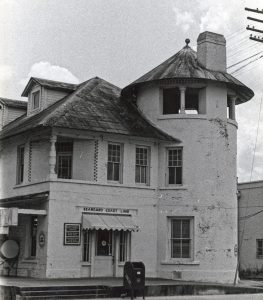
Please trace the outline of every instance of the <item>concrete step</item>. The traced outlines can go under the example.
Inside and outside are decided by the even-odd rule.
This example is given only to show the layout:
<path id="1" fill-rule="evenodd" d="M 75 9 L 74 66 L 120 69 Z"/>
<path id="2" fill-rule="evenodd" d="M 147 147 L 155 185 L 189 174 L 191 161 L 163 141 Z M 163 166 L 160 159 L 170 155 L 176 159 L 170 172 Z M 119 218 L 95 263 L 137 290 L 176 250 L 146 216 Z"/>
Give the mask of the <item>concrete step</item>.
<path id="1" fill-rule="evenodd" d="M 20 299 L 24 300 L 28 300 L 49 299 L 47 300 L 56 299 L 84 299 L 105 298 L 110 296 L 110 291 L 108 287 L 102 286 L 50 286 L 48 287 L 25 287 L 17 289 L 17 295 L 19 295 Z"/>

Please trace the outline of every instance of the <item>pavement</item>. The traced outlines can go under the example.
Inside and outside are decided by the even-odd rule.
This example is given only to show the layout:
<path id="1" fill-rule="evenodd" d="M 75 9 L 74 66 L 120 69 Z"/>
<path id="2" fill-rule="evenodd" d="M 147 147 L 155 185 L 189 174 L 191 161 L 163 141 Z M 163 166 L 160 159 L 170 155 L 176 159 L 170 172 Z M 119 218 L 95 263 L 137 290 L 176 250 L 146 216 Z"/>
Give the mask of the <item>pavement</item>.
<path id="1" fill-rule="evenodd" d="M 17 277 L 0 277 L 0 285 L 24 287 L 45 286 L 70 286 L 77 285 L 75 286 L 99 285 L 104 284 L 108 286 L 122 286 L 122 278 L 95 278 L 57 279 L 40 279 Z M 156 296 L 146 297 L 146 299 L 157 300 L 222 300 L 263 300 L 263 280 L 240 280 L 236 286 L 246 288 L 257 288 L 262 289 L 262 293 L 258 294 L 248 294 L 214 295 L 207 295 L 191 296 L 187 295 L 183 296 Z M 180 280 L 176 281 L 172 280 L 148 278 L 146 281 L 146 285 L 172 285 L 180 285 L 184 284 L 191 285 L 200 284 L 200 282 L 196 282 L 182 281 Z M 201 283 L 202 285 L 206 285 L 215 287 L 218 284 L 212 283 Z M 120 300 L 120 298 L 107 298 L 107 300 Z M 142 297 L 137 297 L 137 300 L 142 300 Z M 232 286 L 234 285 L 227 284 L 223 286 Z M 129 297 L 125 297 L 124 300 L 129 300 Z M 81 300 L 77 298 L 73 300 Z"/>
<path id="2" fill-rule="evenodd" d="M 262 300 L 263 298 L 263 293 L 261 294 L 247 294 L 227 295 L 212 295 L 192 296 L 187 296 L 189 295 L 183 296 L 174 296 L 152 297 L 148 297 L 144 298 L 147 299 L 151 298 L 151 300 Z M 120 300 L 120 298 L 107 298 L 107 300 Z M 139 297 L 135 299 L 138 300 L 143 300 L 141 299 L 143 298 Z M 98 300 L 105 300 L 105 298 L 101 299 L 95 299 Z M 76 300 L 84 300 L 82 299 L 73 299 Z M 123 298 L 128 300 L 131 298 Z"/>

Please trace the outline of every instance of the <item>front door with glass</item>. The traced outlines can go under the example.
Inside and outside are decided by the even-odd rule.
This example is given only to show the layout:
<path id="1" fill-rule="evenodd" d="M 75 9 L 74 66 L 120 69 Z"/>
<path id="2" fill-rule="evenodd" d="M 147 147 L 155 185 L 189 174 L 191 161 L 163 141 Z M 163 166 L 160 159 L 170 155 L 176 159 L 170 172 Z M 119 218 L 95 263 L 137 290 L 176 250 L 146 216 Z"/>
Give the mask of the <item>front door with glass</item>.
<path id="1" fill-rule="evenodd" d="M 96 233 L 96 240 L 95 259 L 94 272 L 96 277 L 103 276 L 114 276 L 114 266 L 115 262 L 114 253 L 114 235 L 112 230 L 97 230 Z"/>

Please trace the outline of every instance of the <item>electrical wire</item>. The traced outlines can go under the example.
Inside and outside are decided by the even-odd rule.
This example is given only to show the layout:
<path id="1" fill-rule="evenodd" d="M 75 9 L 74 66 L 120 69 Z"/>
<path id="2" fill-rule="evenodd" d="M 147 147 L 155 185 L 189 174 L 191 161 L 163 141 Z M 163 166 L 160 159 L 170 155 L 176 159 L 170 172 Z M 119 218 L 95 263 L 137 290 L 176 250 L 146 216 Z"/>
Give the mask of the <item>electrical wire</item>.
<path id="1" fill-rule="evenodd" d="M 228 69 L 233 67 L 249 59 L 258 55 L 263 52 L 263 50 L 259 52 L 250 56 L 250 57 L 243 59 L 240 61 L 236 63 L 231 65 L 228 67 L 226 68 Z"/>
<path id="2" fill-rule="evenodd" d="M 235 36 L 238 34 L 236 33 L 243 34 L 241 33 L 246 31 L 246 28 L 245 30 L 243 26 L 241 27 L 236 31 L 230 34 L 225 37 L 227 39 L 231 39 L 234 37 L 230 37 L 234 35 Z M 241 31 L 243 32 L 240 32 Z"/>
<path id="3" fill-rule="evenodd" d="M 253 60 L 248 63 L 233 71 L 231 74 L 232 76 L 234 74 L 248 65 L 262 58 L 263 56 L 262 54 L 261 56 Z"/>

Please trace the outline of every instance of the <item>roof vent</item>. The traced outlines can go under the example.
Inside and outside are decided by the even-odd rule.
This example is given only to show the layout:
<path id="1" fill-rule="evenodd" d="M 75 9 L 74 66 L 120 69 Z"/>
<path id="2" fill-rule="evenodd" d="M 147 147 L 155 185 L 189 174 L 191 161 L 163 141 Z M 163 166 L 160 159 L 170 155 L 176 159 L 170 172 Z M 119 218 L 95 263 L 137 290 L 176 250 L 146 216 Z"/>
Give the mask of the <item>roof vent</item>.
<path id="1" fill-rule="evenodd" d="M 218 34 L 211 32 L 206 31 L 200 34 L 197 40 L 197 61 L 201 64 L 206 68 L 210 70 L 217 71 L 226 72 L 226 41 L 223 35 Z"/>

